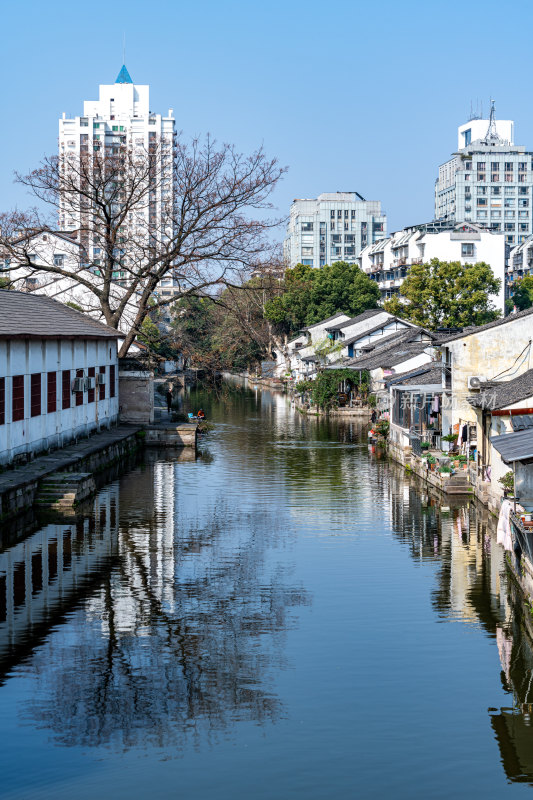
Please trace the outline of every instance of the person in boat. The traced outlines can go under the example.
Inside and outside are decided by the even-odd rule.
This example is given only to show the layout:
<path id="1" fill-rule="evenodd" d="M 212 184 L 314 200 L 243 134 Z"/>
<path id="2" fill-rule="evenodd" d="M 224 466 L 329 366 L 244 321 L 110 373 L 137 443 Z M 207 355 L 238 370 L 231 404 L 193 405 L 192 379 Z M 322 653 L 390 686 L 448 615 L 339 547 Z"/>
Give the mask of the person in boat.
<path id="1" fill-rule="evenodd" d="M 197 413 L 197 419 L 201 420 L 205 419 L 205 414 L 201 408 Z"/>

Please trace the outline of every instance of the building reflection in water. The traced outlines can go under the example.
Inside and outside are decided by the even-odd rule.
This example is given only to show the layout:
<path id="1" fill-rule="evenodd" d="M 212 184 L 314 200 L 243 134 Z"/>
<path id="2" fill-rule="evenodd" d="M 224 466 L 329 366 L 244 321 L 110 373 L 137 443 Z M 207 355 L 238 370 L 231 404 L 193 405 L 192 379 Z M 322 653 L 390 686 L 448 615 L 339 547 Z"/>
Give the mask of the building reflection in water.
<path id="1" fill-rule="evenodd" d="M 273 674 L 283 667 L 284 635 L 293 623 L 290 608 L 310 602 L 305 590 L 291 584 L 290 576 L 270 552 L 276 540 L 276 520 L 227 509 L 223 503 L 204 501 L 196 527 L 180 526 L 180 511 L 177 505 L 177 463 L 154 458 L 99 493 L 90 512 L 72 524 L 50 524 L 0 555 L 3 621 L 0 625 L 0 669 L 3 676 L 16 670 L 33 676 L 36 688 L 22 712 L 27 722 L 52 731 L 57 744 L 91 746 L 106 745 L 116 748 L 181 746 L 198 735 L 201 726 L 212 736 L 236 720 L 250 720 L 260 724 L 278 719 L 283 709 L 273 689 Z M 280 527 L 278 540 L 288 533 Z"/>
<path id="2" fill-rule="evenodd" d="M 520 592 L 506 570 L 503 550 L 496 542 L 496 520 L 476 501 L 446 500 L 428 493 L 428 488 L 415 478 L 408 479 L 396 465 L 388 465 L 378 470 L 379 480 L 376 492 L 386 494 L 394 535 L 408 546 L 414 560 L 439 562 L 438 585 L 433 594 L 432 600 L 435 611 L 443 619 L 456 619 L 468 624 L 480 625 L 496 640 L 501 666 L 501 686 L 510 696 L 510 705 L 499 708 L 489 708 L 490 719 L 499 747 L 503 768 L 509 781 L 533 784 L 533 615 L 526 605 Z M 450 503 L 446 510 L 442 510 L 443 502 Z"/>

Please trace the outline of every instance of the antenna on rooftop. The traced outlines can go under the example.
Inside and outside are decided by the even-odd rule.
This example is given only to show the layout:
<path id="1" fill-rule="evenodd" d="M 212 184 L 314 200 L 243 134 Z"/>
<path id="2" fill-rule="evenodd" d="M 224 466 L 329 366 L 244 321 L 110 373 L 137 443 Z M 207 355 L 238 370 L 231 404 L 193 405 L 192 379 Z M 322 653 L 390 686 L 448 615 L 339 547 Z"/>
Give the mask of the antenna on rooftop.
<path id="1" fill-rule="evenodd" d="M 123 36 L 123 47 L 122 60 L 122 64 L 125 64 L 125 60 L 126 44 L 126 35 L 124 31 Z"/>
<path id="2" fill-rule="evenodd" d="M 500 142 L 500 137 L 497 132 L 495 116 L 495 101 L 491 99 L 490 102 L 490 107 L 489 124 L 486 136 L 483 140 L 484 143 L 489 144 L 494 144 Z"/>

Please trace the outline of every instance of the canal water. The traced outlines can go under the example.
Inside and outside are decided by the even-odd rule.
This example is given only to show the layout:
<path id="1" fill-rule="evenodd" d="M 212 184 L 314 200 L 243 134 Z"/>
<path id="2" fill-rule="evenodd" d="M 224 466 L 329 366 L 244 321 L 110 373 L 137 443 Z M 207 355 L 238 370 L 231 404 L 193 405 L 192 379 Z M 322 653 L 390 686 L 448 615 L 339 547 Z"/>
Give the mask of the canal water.
<path id="1" fill-rule="evenodd" d="M 448 508 L 367 444 L 366 429 L 357 424 L 304 418 L 289 407 L 284 397 L 267 391 L 224 389 L 219 397 L 186 396 L 184 411 L 202 405 L 214 427 L 201 443 L 201 454 L 153 452 L 109 484 L 73 519 L 35 524 L 22 533 L 4 531 L 0 553 L 0 796 L 7 798 L 101 799 L 164 798 L 235 800 L 329 800 L 339 798 L 503 798 L 533 792 L 533 649 L 530 616 L 507 578 L 492 519 L 476 504 L 458 500 Z"/>

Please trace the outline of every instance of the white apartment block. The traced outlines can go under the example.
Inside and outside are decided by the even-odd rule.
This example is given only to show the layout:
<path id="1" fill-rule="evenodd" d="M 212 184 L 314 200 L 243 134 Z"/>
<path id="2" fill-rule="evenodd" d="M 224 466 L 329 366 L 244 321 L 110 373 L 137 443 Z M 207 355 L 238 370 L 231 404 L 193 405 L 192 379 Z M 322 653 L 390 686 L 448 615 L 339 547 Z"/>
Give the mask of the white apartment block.
<path id="1" fill-rule="evenodd" d="M 317 199 L 297 199 L 292 202 L 284 245 L 284 259 L 286 266 L 293 267 L 300 263 L 314 267 L 319 267 L 342 260 L 351 263 L 357 263 L 357 256 L 362 248 L 386 236 L 386 216 L 382 211 L 380 201 L 367 201 L 356 192 L 321 193 Z"/>
<path id="2" fill-rule="evenodd" d="M 525 147 L 514 144 L 514 123 L 510 120 L 496 120 L 493 105 L 489 119 L 472 119 L 458 128 L 457 150 L 450 159 L 440 166 L 435 186 L 435 219 L 449 223 L 470 221 L 504 234 L 506 243 L 513 246 L 525 240 L 533 231 L 533 152 L 526 151 Z"/>
<path id="3" fill-rule="evenodd" d="M 134 84 L 125 66 L 123 66 L 114 84 L 99 85 L 99 100 L 84 100 L 83 115 L 67 119 L 65 112 L 59 122 L 59 157 L 74 158 L 100 152 L 110 155 L 118 155 L 125 146 L 131 154 L 150 154 L 156 161 L 154 186 L 144 207 L 136 209 L 124 226 L 123 241 L 133 232 L 145 231 L 147 240 L 156 241 L 160 237 L 172 234 L 164 212 L 166 205 L 173 203 L 174 191 L 173 158 L 176 132 L 173 110 L 169 108 L 167 117 L 150 110 L 149 85 Z M 59 213 L 59 226 L 62 231 L 71 232 L 83 228 L 80 209 L 70 207 L 67 199 L 61 198 Z M 102 251 L 101 244 L 94 234 L 81 243 L 87 250 L 89 259 L 97 268 Z M 162 295 L 171 294 L 175 282 L 169 274 Z M 126 279 L 126 272 L 118 270 L 114 278 L 119 281 Z"/>
<path id="4" fill-rule="evenodd" d="M 506 247 L 504 236 L 474 224 L 459 224 L 443 230 L 429 222 L 428 225 L 404 229 L 394 233 L 389 237 L 363 249 L 358 259 L 362 270 L 378 283 L 382 300 L 390 299 L 394 294 L 401 294 L 401 286 L 413 264 L 427 263 L 434 258 L 447 262 L 458 261 L 463 264 L 474 264 L 478 262 L 484 262 L 490 265 L 494 274 L 502 282 L 499 294 L 491 297 L 496 308 L 504 312 L 505 292 Z"/>

